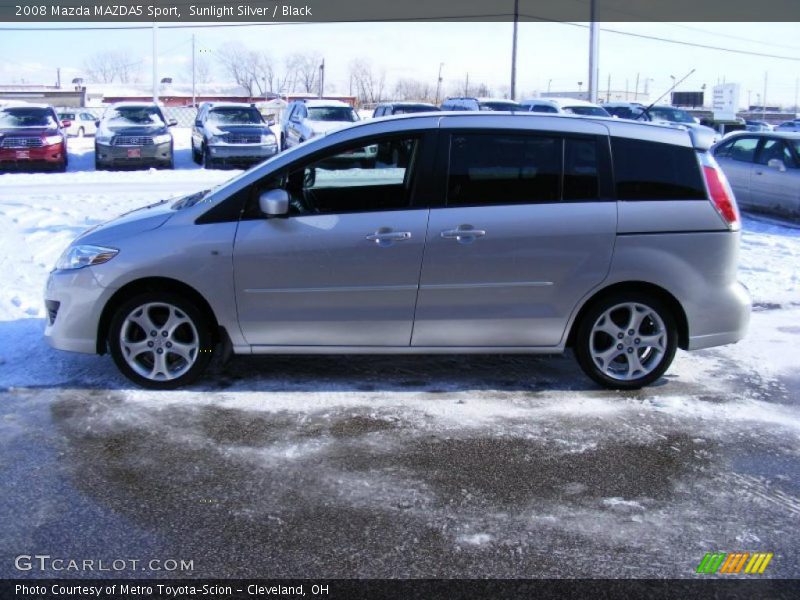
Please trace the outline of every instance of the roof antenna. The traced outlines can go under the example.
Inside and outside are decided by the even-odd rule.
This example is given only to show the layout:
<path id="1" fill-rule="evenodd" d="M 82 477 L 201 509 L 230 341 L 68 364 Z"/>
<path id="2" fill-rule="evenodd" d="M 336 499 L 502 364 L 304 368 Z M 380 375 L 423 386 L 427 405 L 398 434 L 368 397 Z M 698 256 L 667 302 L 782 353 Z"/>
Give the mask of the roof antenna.
<path id="1" fill-rule="evenodd" d="M 682 78 L 674 83 L 672 87 L 671 87 L 648 106 L 637 116 L 635 120 L 639 120 L 646 116 L 653 107 L 663 98 L 672 91 L 680 84 L 695 72 L 696 69 L 693 68 Z"/>

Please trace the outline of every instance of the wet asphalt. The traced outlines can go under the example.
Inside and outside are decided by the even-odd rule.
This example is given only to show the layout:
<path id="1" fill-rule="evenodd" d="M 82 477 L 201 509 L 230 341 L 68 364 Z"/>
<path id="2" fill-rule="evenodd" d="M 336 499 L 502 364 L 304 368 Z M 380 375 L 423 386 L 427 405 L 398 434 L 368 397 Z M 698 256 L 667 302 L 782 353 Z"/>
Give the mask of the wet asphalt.
<path id="1" fill-rule="evenodd" d="M 135 391 L 99 357 L 100 377 L 50 386 L 11 388 L 0 391 L 0 468 L 4 492 L 0 498 L 0 577 L 439 577 L 690 577 L 707 551 L 774 551 L 766 576 L 800 576 L 800 478 L 798 432 L 800 377 L 720 376 L 732 372 L 726 358 L 712 350 L 680 357 L 673 374 L 647 390 L 622 394 L 598 389 L 580 376 L 571 357 L 247 357 L 216 365 L 207 383 L 179 393 Z M 30 553 L 68 559 L 140 559 L 136 568 L 117 571 L 17 571 L 13 559 Z M 165 572 L 140 566 L 150 560 L 192 560 L 192 569 Z"/>

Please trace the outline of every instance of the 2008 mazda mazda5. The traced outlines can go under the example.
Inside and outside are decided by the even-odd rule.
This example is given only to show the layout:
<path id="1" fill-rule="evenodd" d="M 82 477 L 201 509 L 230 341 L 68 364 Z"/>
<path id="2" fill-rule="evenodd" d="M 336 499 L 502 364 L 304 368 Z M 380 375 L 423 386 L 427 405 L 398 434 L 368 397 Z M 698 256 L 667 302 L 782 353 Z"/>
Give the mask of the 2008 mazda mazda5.
<path id="1" fill-rule="evenodd" d="M 558 353 L 571 346 L 584 373 L 603 386 L 630 390 L 652 383 L 665 373 L 678 347 L 691 350 L 735 342 L 745 335 L 751 309 L 747 291 L 735 280 L 741 223 L 734 197 L 701 132 L 600 118 L 493 113 L 439 113 L 366 122 L 319 137 L 274 157 L 217 188 L 142 208 L 81 234 L 64 252 L 48 280 L 46 338 L 54 348 L 89 353 L 110 353 L 121 371 L 134 382 L 147 388 L 175 388 L 199 378 L 219 343 L 236 354 L 300 353 Z M 375 165 L 352 159 L 377 146 Z"/>

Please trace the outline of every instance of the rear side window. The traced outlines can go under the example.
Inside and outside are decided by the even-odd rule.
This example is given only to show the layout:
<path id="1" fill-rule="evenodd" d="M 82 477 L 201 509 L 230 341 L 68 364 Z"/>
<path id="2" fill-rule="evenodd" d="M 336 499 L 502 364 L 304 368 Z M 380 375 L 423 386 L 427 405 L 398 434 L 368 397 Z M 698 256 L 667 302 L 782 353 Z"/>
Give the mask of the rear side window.
<path id="1" fill-rule="evenodd" d="M 556 113 L 559 111 L 555 107 L 548 105 L 539 104 L 535 104 L 529 107 L 531 112 L 548 113 Z"/>
<path id="2" fill-rule="evenodd" d="M 715 154 L 719 158 L 726 158 L 743 162 L 754 162 L 755 153 L 758 143 L 758 138 L 752 137 L 741 137 L 719 147 Z"/>
<path id="3" fill-rule="evenodd" d="M 640 140 L 612 137 L 611 140 L 617 198 L 621 200 L 651 200 L 706 199 L 706 193 L 697 158 L 692 148 Z"/>
<path id="4" fill-rule="evenodd" d="M 559 136 L 506 134 L 454 134 L 451 139 L 447 200 L 447 206 L 471 206 L 549 203 L 564 200 L 578 201 L 598 198 L 598 170 L 596 143 L 594 139 L 564 139 Z"/>

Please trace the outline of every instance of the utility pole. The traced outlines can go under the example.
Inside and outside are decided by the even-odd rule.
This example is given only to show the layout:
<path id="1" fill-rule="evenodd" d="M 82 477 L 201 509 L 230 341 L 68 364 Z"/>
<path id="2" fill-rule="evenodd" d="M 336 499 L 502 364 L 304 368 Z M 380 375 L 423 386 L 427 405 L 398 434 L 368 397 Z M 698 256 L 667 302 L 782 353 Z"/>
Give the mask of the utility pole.
<path id="1" fill-rule="evenodd" d="M 588 96 L 589 102 L 597 103 L 598 89 L 598 63 L 599 41 L 599 27 L 596 18 L 596 0 L 591 0 L 590 17 L 590 38 L 589 61 Z"/>
<path id="2" fill-rule="evenodd" d="M 469 91 L 468 93 L 469 87 L 469 74 L 468 72 L 466 73 L 465 88 L 464 95 L 465 97 L 469 95 Z"/>
<path id="3" fill-rule="evenodd" d="M 159 83 L 158 78 L 157 49 L 157 24 L 154 20 L 153 24 L 152 35 L 152 88 L 153 102 L 158 103 L 159 98 L 158 87 Z"/>
<path id="4" fill-rule="evenodd" d="M 763 93 L 762 114 L 762 120 L 766 120 L 766 115 L 767 93 L 767 80 L 768 76 L 766 70 L 764 76 L 764 89 Z"/>
<path id="5" fill-rule="evenodd" d="M 196 106 L 196 67 L 195 60 L 196 56 L 195 47 L 195 35 L 193 32 L 192 37 L 192 107 Z"/>
<path id="6" fill-rule="evenodd" d="M 57 69 L 57 88 L 60 89 L 61 87 L 61 69 L 59 66 Z"/>
<path id="7" fill-rule="evenodd" d="M 325 62 L 324 57 L 319 67 L 319 98 L 322 98 L 324 94 L 324 88 L 325 66 Z"/>
<path id="8" fill-rule="evenodd" d="M 519 9 L 519 0 L 514 0 L 514 19 L 513 26 L 512 49 L 511 81 L 510 90 L 510 99 L 514 100 L 516 96 L 516 80 L 517 58 L 517 45 L 518 31 Z"/>
<path id="9" fill-rule="evenodd" d="M 606 100 L 607 102 L 611 102 L 611 98 L 610 94 L 611 88 L 611 75 L 609 72 L 607 80 L 607 93 Z"/>
<path id="10" fill-rule="evenodd" d="M 638 91 L 640 74 L 637 72 L 635 83 L 634 101 L 638 100 Z"/>
<path id="11" fill-rule="evenodd" d="M 442 70 L 444 63 L 440 63 L 439 68 L 437 80 L 436 95 L 435 100 L 435 104 L 438 104 L 440 95 L 442 80 Z"/>

